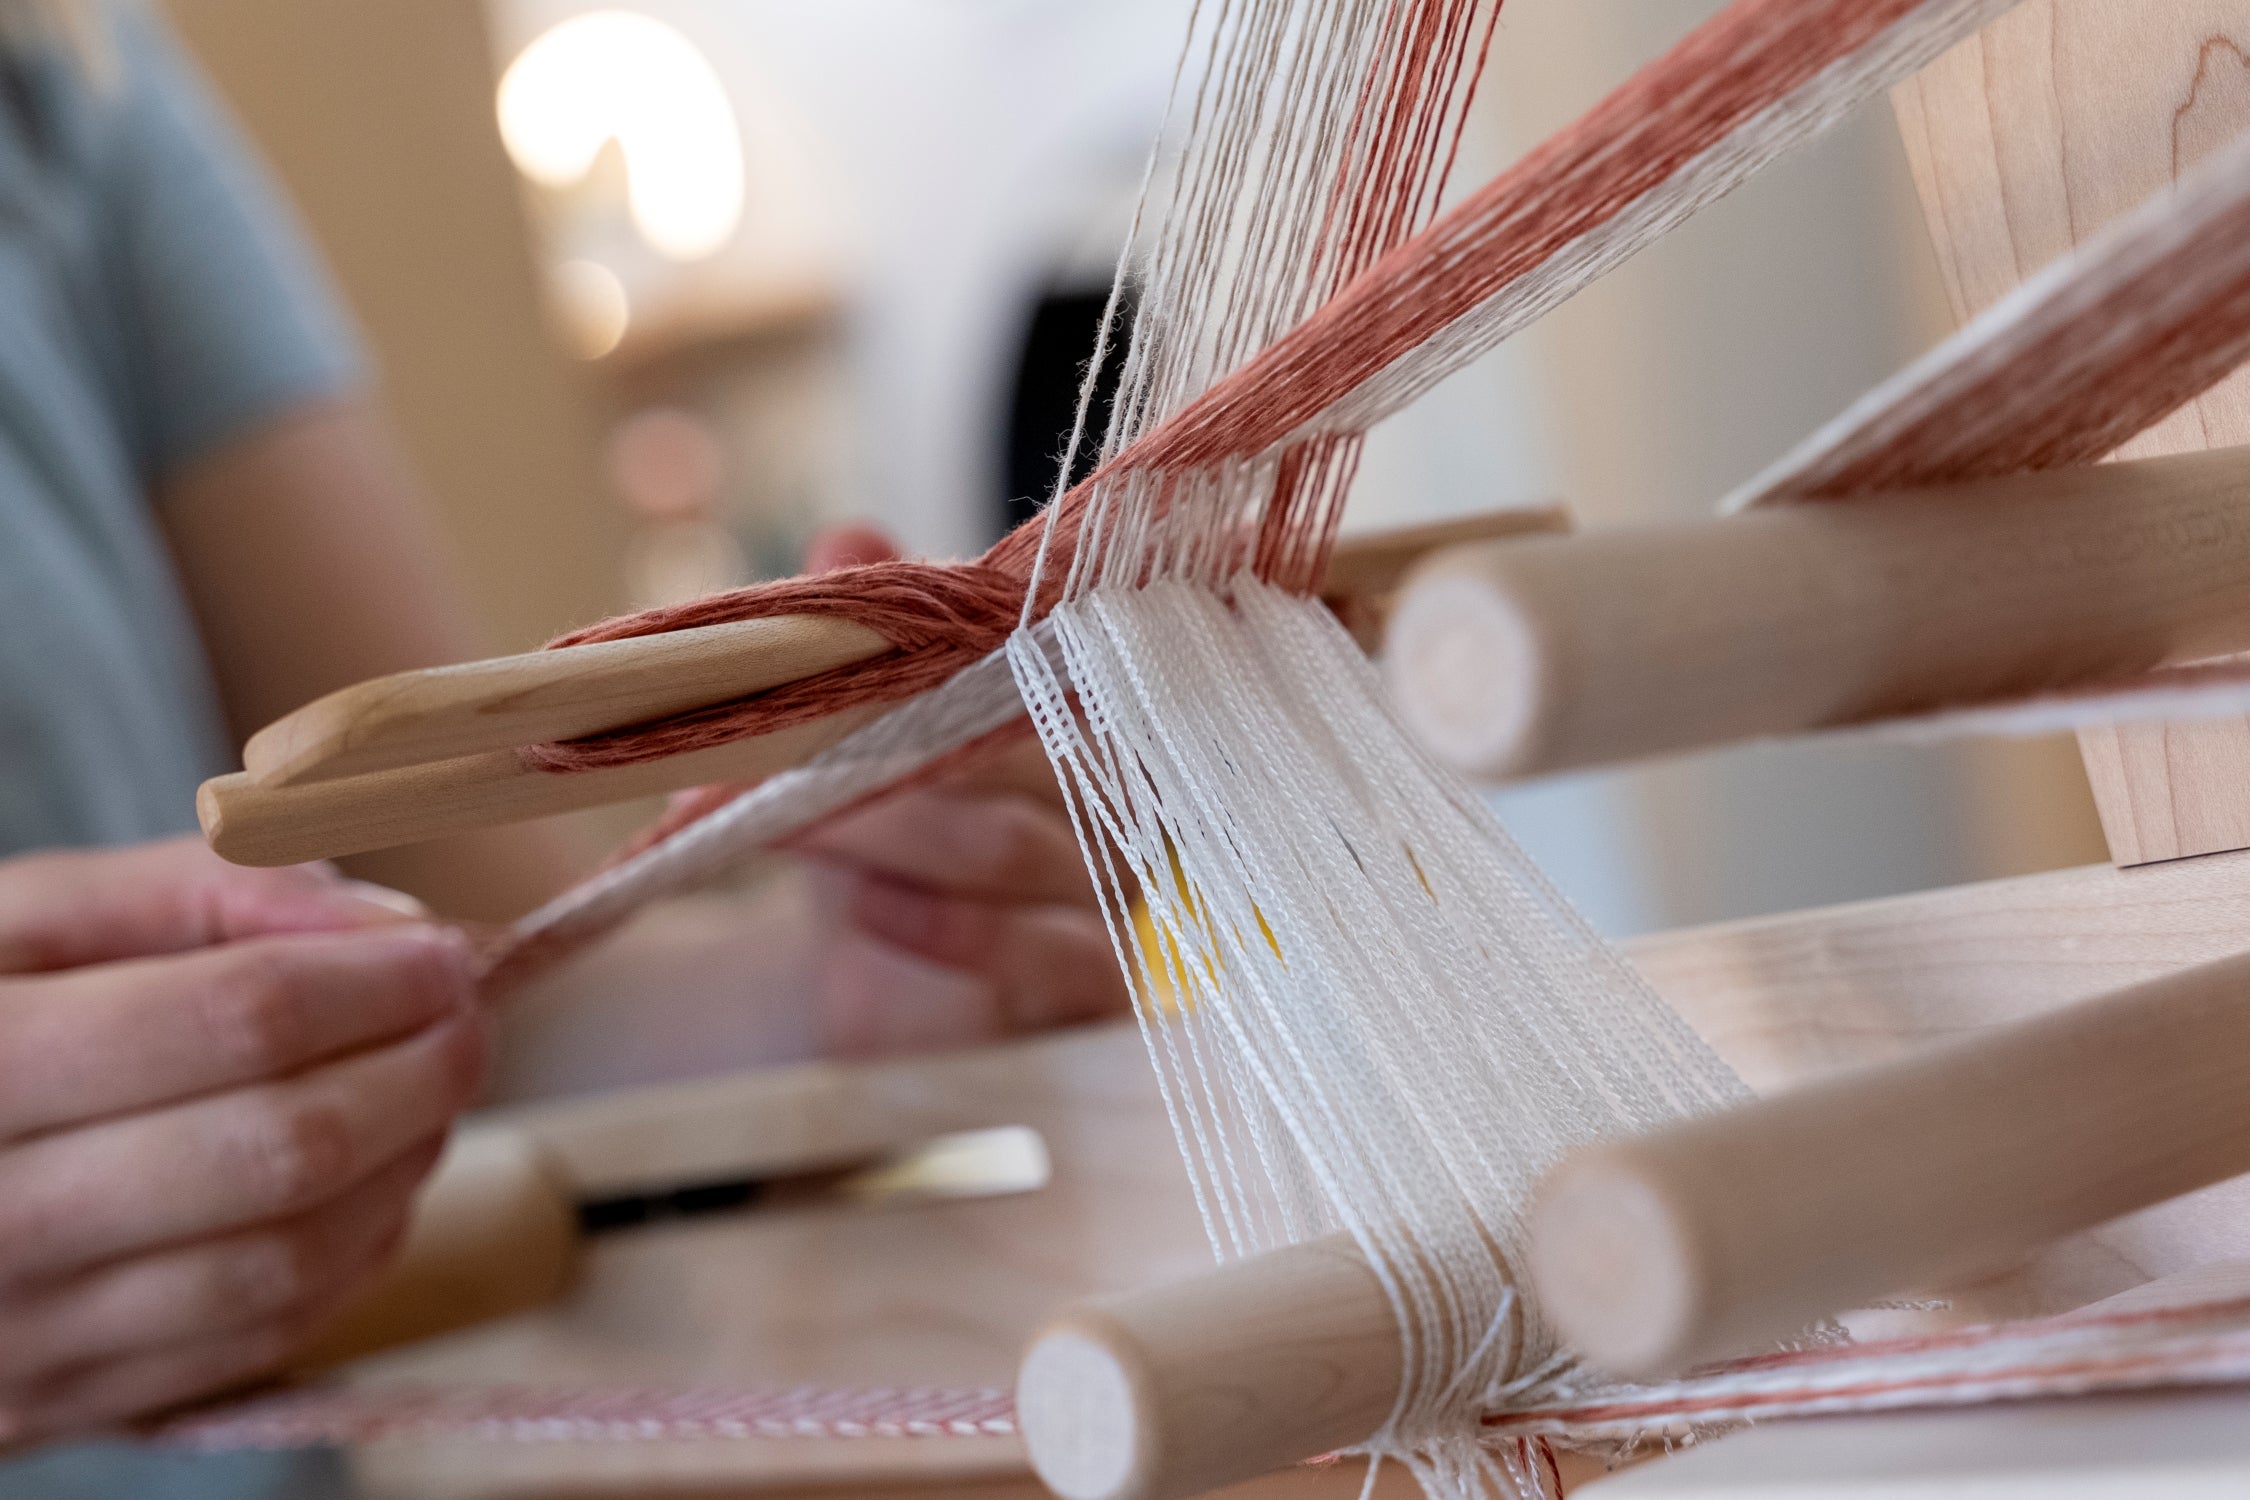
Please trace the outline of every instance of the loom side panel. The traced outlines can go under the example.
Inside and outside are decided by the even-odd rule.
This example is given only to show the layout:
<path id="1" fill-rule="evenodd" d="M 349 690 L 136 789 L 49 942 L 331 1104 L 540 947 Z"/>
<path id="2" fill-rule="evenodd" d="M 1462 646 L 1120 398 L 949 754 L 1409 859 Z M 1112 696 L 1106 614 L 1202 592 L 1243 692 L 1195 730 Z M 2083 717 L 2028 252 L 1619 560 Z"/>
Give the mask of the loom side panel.
<path id="1" fill-rule="evenodd" d="M 2250 0 L 2168 0 L 2154 5 L 2102 0 L 2028 0 L 1894 91 L 1894 107 L 1955 316 L 1964 319 L 2175 178 L 2202 156 L 2250 126 Z M 2098 728 L 2081 733 L 2081 749 L 2113 860 L 2129 866 L 2250 846 L 2250 717 Z M 2250 370 L 2243 370 L 2121 449 L 2118 457 L 2143 457 L 2250 442 Z"/>

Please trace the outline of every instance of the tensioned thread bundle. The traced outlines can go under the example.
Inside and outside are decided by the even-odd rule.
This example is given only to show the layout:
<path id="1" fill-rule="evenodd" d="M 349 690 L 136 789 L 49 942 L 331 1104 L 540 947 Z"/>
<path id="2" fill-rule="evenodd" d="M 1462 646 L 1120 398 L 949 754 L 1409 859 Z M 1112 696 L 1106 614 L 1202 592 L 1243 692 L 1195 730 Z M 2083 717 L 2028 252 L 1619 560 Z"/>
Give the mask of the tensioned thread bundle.
<path id="1" fill-rule="evenodd" d="M 2250 136 L 2197 163 L 2173 186 L 2096 232 L 2073 252 L 2040 269 L 1932 351 L 1880 385 L 1723 503 L 1726 510 L 1803 500 L 1832 500 L 2094 462 L 2206 391 L 2250 358 Z"/>
<path id="2" fill-rule="evenodd" d="M 2244 1382 L 2250 1378 L 2250 1302 L 2237 1299 L 2120 1310 L 2090 1309 L 2053 1318 L 1734 1361 L 1658 1387 L 1526 1402 L 1485 1418 L 1487 1439 L 1508 1446 L 1556 1441 L 1568 1445 L 1692 1435 L 1718 1422 L 1969 1405 L 1988 1401 Z M 300 1388 L 178 1418 L 158 1432 L 164 1441 L 199 1450 L 351 1444 L 404 1436 L 476 1436 L 557 1443 L 711 1440 L 931 1440 L 1008 1435 L 1017 1426 L 1009 1392 L 993 1389 L 803 1387 L 713 1391 L 631 1388 L 591 1392 L 518 1387 Z M 1518 1449 L 1527 1472 L 1540 1462 L 1531 1449 Z"/>
<path id="3" fill-rule="evenodd" d="M 1522 1289 L 1531 1186 L 1567 1150 L 1610 1135 L 1649 1129 L 1742 1097 L 1740 1083 L 1548 886 L 1470 792 L 1425 759 L 1384 708 L 1364 661 L 1326 611 L 1241 562 L 1318 530 L 1348 485 L 1355 415 L 1425 389 L 1424 351 L 1380 362 L 1381 339 L 1338 341 L 1368 361 L 1327 388 L 1321 361 L 1293 365 L 1290 347 L 1328 319 L 1380 328 L 1387 309 L 1359 301 L 1371 272 L 1148 437 L 1114 426 L 1106 458 L 1144 442 L 1157 472 L 1126 470 L 1086 498 L 1063 595 L 1008 648 L 1026 705 L 1063 779 L 1216 1250 L 1227 1258 L 1346 1230 L 1389 1296 L 1405 1355 L 1399 1398 L 1370 1452 L 1406 1461 L 1432 1494 L 1536 1493 L 1549 1479 L 1524 1451 L 1479 1444 L 1480 1414 L 1569 1399 L 1579 1411 L 1602 1405 L 1602 1382 L 1575 1367 Z M 2216 164 L 1957 346 L 1941 353 L 1867 407 L 1916 419 L 1844 425 L 1875 457 L 1830 476 L 1840 489 L 1919 461 L 1951 477 L 2090 458 L 2223 377 L 2250 347 L 2248 156 Z M 1432 276 L 1426 306 L 1470 306 L 1434 342 L 1532 313 L 1489 306 L 1466 271 L 1450 304 L 1444 275 Z M 1234 381 L 1271 404 L 1199 433 L 1195 422 Z M 1127 914 L 1138 895 L 1157 934 L 1152 955 L 1136 939 Z M 1873 50 L 1914 48 L 1879 28 L 1853 38 Z M 1688 46 L 1710 76 L 1729 54 Z M 1136 329 L 1136 344 L 1166 337 L 1161 323 Z M 1616 214 L 1579 241 L 1614 233 Z M 2020 368 L 2020 396 L 1999 371 Z"/>
<path id="4" fill-rule="evenodd" d="M 1624 1394 L 1573 1364 L 1523 1289 L 1531 1187 L 1566 1150 L 1618 1133 L 1647 1130 L 1742 1097 L 1740 1083 L 1548 886 L 1471 793 L 1425 759 L 1384 709 L 1363 659 L 1324 609 L 1261 578 L 1229 541 L 1256 527 L 1315 525 L 1298 464 L 1339 504 L 1349 466 L 1329 467 L 1356 391 L 1317 413 L 1275 416 L 1267 445 L 1189 455 L 1153 478 L 1130 471 L 1088 497 L 1063 597 L 1009 644 L 1020 689 L 1063 780 L 1214 1246 L 1224 1259 L 1346 1230 L 1389 1297 L 1405 1355 L 1399 1397 L 1368 1451 L 1404 1461 L 1433 1495 L 1537 1494 L 1552 1477 L 1528 1449 L 1484 1444 L 1485 1414 L 1546 1406 L 1599 1412 Z M 2230 311 L 2250 261 L 2235 251 L 2245 196 L 2223 167 L 2055 277 L 2051 305 L 2076 316 L 2071 340 L 2023 317 L 1980 336 L 2008 357 L 2051 361 L 2017 405 L 1967 346 L 1936 357 L 1901 389 L 1989 395 L 1982 430 L 1939 401 L 1904 397 L 1891 404 L 1930 413 L 1925 433 L 1898 446 L 1928 456 L 1940 433 L 1990 462 L 2024 466 L 2064 441 L 2099 442 L 2106 427 L 2160 416 L 2231 369 L 2250 333 Z M 2124 286 L 2156 283 L 2171 256 L 2199 258 L 2189 294 L 2170 278 L 2148 319 Z M 1660 1408 L 1692 1434 L 1695 1418 L 1656 1395 L 1636 1407 L 1645 1432 Z M 2098 376 L 2103 363 L 2150 377 L 2119 393 Z M 1128 921 L 1138 895 L 1157 936 L 1150 952 Z M 1748 1398 L 1712 1391 L 1703 1410 L 1720 1421 Z M 1246 379 L 1301 335 L 1293 332 L 1227 380 Z M 1384 368 L 1376 378 L 1411 392 L 1421 372 Z M 2198 321 L 2188 304 L 2199 293 L 2221 326 Z M 1312 321 L 1353 302 L 1357 282 Z M 1947 1353 L 1964 1372 L 1984 1354 Z"/>
<path id="5" fill-rule="evenodd" d="M 534 762 L 558 772 L 637 762 L 777 729 L 820 711 L 910 698 L 991 650 L 1016 618 L 1039 619 L 1058 599 L 1097 493 L 1131 482 L 1157 497 L 1222 463 L 1269 461 L 1301 427 L 1339 435 L 1318 473 L 1292 475 L 1229 528 L 1196 527 L 1275 584 L 1302 592 L 1317 579 L 1351 467 L 1352 438 L 1497 344 L 1756 170 L 2007 7 L 2013 0 L 1737 0 L 1574 124 L 1410 238 L 1432 209 L 1498 8 L 1488 0 L 1316 0 L 1285 7 L 1205 0 L 1203 60 L 1185 118 L 1188 143 L 1214 170 L 1195 175 L 1155 230 L 1143 266 L 1143 324 L 1168 335 L 1129 357 L 1099 469 L 973 564 L 886 563 L 754 588 L 615 620 L 558 639 L 560 646 L 782 614 L 833 614 L 867 623 L 899 644 L 899 652 L 730 705 L 530 752 Z"/>
<path id="6" fill-rule="evenodd" d="M 1399 350 L 1329 334 L 1371 282 L 1397 292 L 1436 328 L 1468 304 L 1444 295 L 1445 265 L 1393 248 L 1293 329 L 1279 321 L 1329 269 L 1316 254 L 1293 263 L 1231 253 L 1223 241 L 1203 244 L 1144 287 L 1127 370 L 1152 372 L 1108 431 L 1102 463 L 1072 520 L 1061 595 L 1008 646 L 1018 687 L 1064 784 L 1214 1250 L 1231 1259 L 1341 1230 L 1351 1234 L 1388 1295 L 1405 1350 L 1399 1398 L 1369 1451 L 1406 1462 L 1434 1494 L 1539 1493 L 1550 1477 L 1525 1451 L 1484 1448 L 1476 1419 L 1518 1384 L 1541 1385 L 1565 1368 L 1537 1311 L 1518 1295 L 1531 1182 L 1568 1145 L 1723 1103 L 1740 1086 L 1557 897 L 1470 794 L 1427 760 L 1390 719 L 1358 648 L 1305 589 L 1342 506 L 1357 455 L 1358 428 L 1308 429 L 1293 403 L 1302 374 L 1349 386 L 1396 361 Z M 1202 290 L 1211 264 L 1231 265 L 1276 317 L 1243 341 L 1247 361 L 1199 392 L 1202 367 L 1171 348 L 1200 325 L 1173 309 Z M 1266 196 L 1220 164 L 1191 161 L 1182 175 L 1188 202 L 1218 193 L 1262 208 Z M 1372 215 L 1413 248 L 1417 206 Z M 1128 912 L 1137 895 L 1158 937 L 1153 955 L 1136 940 Z M 1540 243 L 1494 273 L 1506 281 L 1553 248 Z M 1285 16 L 1283 0 L 1245 8 Z M 1236 232 L 1258 239 L 1255 213 Z M 1349 178 L 1327 178 L 1331 203 Z"/>

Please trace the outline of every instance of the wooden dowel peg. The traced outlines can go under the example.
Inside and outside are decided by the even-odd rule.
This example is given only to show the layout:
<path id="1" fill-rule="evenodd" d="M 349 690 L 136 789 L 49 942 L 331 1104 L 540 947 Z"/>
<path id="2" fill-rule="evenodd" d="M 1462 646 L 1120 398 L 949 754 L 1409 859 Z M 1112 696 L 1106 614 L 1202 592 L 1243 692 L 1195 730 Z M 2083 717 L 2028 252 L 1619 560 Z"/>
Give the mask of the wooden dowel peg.
<path id="1" fill-rule="evenodd" d="M 1017 1418 L 1037 1476 L 1062 1500 L 1180 1500 L 1368 1440 L 1390 1416 L 1401 1386 L 1403 1355 L 1395 1312 L 1351 1237 L 1341 1234 L 1249 1258 L 1183 1283 L 1089 1302 L 1064 1312 L 1034 1336 L 1019 1370 Z"/>
<path id="2" fill-rule="evenodd" d="M 1336 543 L 1319 588 L 1320 596 L 1365 651 L 1376 651 L 1402 582 L 1425 557 L 1446 547 L 1570 531 L 1570 516 L 1566 507 L 1554 505 L 1493 511 L 1414 525 L 1343 536 Z"/>
<path id="3" fill-rule="evenodd" d="M 1572 1346 L 1615 1374 L 1648 1378 L 1781 1340 L 1825 1315 L 2003 1269 L 2046 1242 L 2250 1170 L 2250 954 L 2186 970 L 2031 1020 L 1644 1136 L 1586 1149 L 1552 1170 L 1535 1199 L 1530 1264 L 1541 1303 Z"/>
<path id="4" fill-rule="evenodd" d="M 895 1146 L 791 1152 L 746 1166 L 735 1164 L 588 1191 L 574 1180 L 559 1148 L 517 1125 L 485 1123 L 458 1131 L 417 1199 L 406 1240 L 387 1270 L 348 1307 L 299 1361 L 300 1369 L 321 1367 L 547 1304 L 565 1296 L 574 1285 L 590 1239 L 739 1215 L 810 1210 L 886 1210 L 1038 1191 L 1049 1181 L 1051 1166 L 1043 1138 L 1027 1126 L 1003 1126 L 945 1133 Z M 630 1093 L 595 1108 L 590 1118 L 613 1152 L 653 1128 L 659 1136 L 684 1121 L 664 1112 L 660 1091 L 637 1101 Z"/>
<path id="5" fill-rule="evenodd" d="M 2120 678 L 2156 666 L 2250 647 L 2250 450 L 2238 449 L 2034 474 L 1838 504 L 1783 506 L 1712 520 L 1450 549 L 1428 558 L 1405 583 L 1388 628 L 1385 669 L 1404 717 L 1441 757 L 1470 775 L 1499 779 L 2000 700 Z"/>
<path id="6" fill-rule="evenodd" d="M 363 682 L 323 697 L 257 732 L 244 747 L 244 770 L 261 785 L 292 785 L 592 734 L 747 696 L 799 678 L 877 656 L 891 649 L 889 641 L 868 627 L 838 618 L 784 616 L 713 625 L 648 637 L 590 644 L 404 673 Z"/>
<path id="7" fill-rule="evenodd" d="M 561 775 L 527 765 L 514 750 L 502 750 L 354 776 L 281 785 L 264 785 L 246 772 L 215 778 L 200 787 L 196 809 L 211 849 L 234 863 L 257 866 L 286 865 L 401 845 L 454 833 L 719 782 L 757 780 L 800 764 L 877 715 L 879 707 L 849 710 L 777 732 L 651 762 Z"/>

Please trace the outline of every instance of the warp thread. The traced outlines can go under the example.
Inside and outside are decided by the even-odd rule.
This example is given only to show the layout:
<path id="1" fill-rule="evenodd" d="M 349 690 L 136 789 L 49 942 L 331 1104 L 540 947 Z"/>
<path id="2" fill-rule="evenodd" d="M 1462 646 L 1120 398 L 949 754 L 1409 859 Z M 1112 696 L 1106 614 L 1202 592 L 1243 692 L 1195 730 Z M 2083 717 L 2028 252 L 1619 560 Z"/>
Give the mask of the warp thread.
<path id="1" fill-rule="evenodd" d="M 1630 1445 L 1690 1434 L 1713 1423 L 1956 1406 L 2107 1392 L 2250 1382 L 2250 1300 L 2232 1298 L 2119 1311 L 2088 1310 L 2047 1319 L 1971 1327 L 1934 1335 L 1833 1346 L 1718 1363 L 1659 1386 L 1606 1390 L 1594 1397 L 1566 1393 L 1488 1413 L 1482 1425 L 1494 1439 L 1573 1446 Z M 630 1442 L 767 1439 L 942 1439 L 1012 1435 L 1016 1429 L 1012 1395 L 1001 1389 L 794 1387 L 763 1390 L 557 1390 L 520 1387 L 389 1387 L 361 1389 L 318 1386 L 259 1396 L 175 1419 L 157 1432 L 161 1441 L 199 1450 L 335 1445 L 401 1437 L 468 1435 L 528 1442 Z"/>
<path id="2" fill-rule="evenodd" d="M 1827 501 L 2095 462 L 2217 384 L 2250 358 L 2250 135 L 2200 161 L 2179 179 L 2026 279 L 1935 348 L 1871 391 L 1723 503 L 1726 511 L 1793 501 Z"/>
<path id="3" fill-rule="evenodd" d="M 657 722 L 525 749 L 526 760 L 546 771 L 567 772 L 649 761 L 777 731 L 862 704 L 898 701 L 934 689 L 958 671 L 964 662 L 998 649 L 1021 613 L 1028 560 L 1017 570 L 1004 544 L 983 560 L 948 566 L 886 560 L 747 588 L 597 623 L 548 642 L 549 649 L 653 635 L 714 624 L 791 615 L 826 615 L 866 626 L 890 641 L 893 651 L 876 660 L 819 672 L 741 700 L 672 715 Z"/>
<path id="4" fill-rule="evenodd" d="M 557 639 L 556 647 L 785 614 L 833 615 L 870 625 L 900 649 L 729 704 L 524 752 L 530 764 L 561 772 L 642 762 L 776 730 L 847 707 L 903 701 L 994 650 L 1015 622 L 1043 617 L 1061 595 L 1093 497 L 1136 476 L 1202 474 L 1306 439 L 1308 426 L 1353 435 L 1403 406 L 1866 97 L 2006 8 L 2014 0 L 1737 0 L 1563 131 L 1409 239 L 1399 237 L 1433 207 L 1498 11 L 1463 0 L 1396 8 L 1390 56 L 1361 77 L 1341 154 L 1356 166 L 1338 175 L 1309 244 L 1309 271 L 1288 287 L 1282 336 L 1255 342 L 1176 412 L 1148 409 L 1149 391 L 1193 387 L 1193 367 L 1233 350 L 1259 318 L 1230 305 L 1216 331 L 1121 392 L 1111 430 L 1152 423 L 1050 507 L 969 564 L 890 563 L 754 587 L 613 620 Z M 1292 487 L 1283 483 L 1243 544 L 1263 581 L 1304 592 L 1319 578 L 1335 517 L 1291 513 Z M 1190 254 L 1183 225 L 1166 223 L 1150 271 Z M 1292 247 L 1249 244 L 1245 256 Z"/>
<path id="5" fill-rule="evenodd" d="M 593 1391 L 514 1387 L 395 1387 L 362 1390 L 314 1387 L 257 1397 L 175 1420 L 158 1433 L 165 1442 L 200 1451 L 365 1443 L 398 1436 L 461 1433 L 526 1441 L 646 1441 L 696 1439 L 915 1439 L 1010 1436 L 1015 1432 L 1011 1394 L 998 1388 L 868 1388 L 801 1386 L 762 1390 L 674 1390 L 635 1388 Z"/>

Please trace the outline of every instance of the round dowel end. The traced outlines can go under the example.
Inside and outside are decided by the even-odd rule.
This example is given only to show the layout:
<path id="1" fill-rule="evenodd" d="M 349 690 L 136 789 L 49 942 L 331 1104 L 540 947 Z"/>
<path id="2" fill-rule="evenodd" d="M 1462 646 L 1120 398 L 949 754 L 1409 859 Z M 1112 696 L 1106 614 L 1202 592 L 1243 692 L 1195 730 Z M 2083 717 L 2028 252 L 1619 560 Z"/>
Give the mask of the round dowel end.
<path id="1" fill-rule="evenodd" d="M 1619 1375 L 1646 1378 L 1672 1373 L 1696 1356 L 1692 1346 L 1700 1316 L 1704 1277 L 1690 1229 L 1655 1182 L 1623 1152 L 1597 1148 L 1566 1159 L 1542 1182 L 1534 1204 L 1528 1264 L 1540 1302 L 1568 1344 L 1601 1367 Z"/>
<path id="2" fill-rule="evenodd" d="M 1339 1234 L 1242 1259 L 1201 1277 L 1099 1300 L 1066 1312 L 1036 1336 L 1018 1375 L 1018 1419 L 1035 1471 L 1064 1500 L 1186 1500 L 1366 1441 L 1381 1428 L 1397 1401 L 1405 1361 L 1396 1314 L 1381 1284 L 1349 1236 Z"/>
<path id="3" fill-rule="evenodd" d="M 195 802 L 199 825 L 208 845 L 224 857 L 232 859 L 233 832 L 226 817 L 227 805 L 226 793 L 230 790 L 231 775 L 206 780 L 198 787 Z"/>
<path id="4" fill-rule="evenodd" d="M 1464 549 L 1464 564 L 1449 564 L 1449 553 L 1408 580 L 1389 619 L 1382 659 L 1391 694 L 1406 724 L 1435 755 L 1464 774 L 1494 781 L 1512 774 L 1531 761 L 1540 699 L 1540 655 L 1531 625 L 1494 580 L 1463 565 L 1481 549 Z"/>
<path id="5" fill-rule="evenodd" d="M 1145 1409 L 1147 1384 L 1129 1340 L 1116 1325 L 1078 1318 L 1051 1327 L 1035 1338 L 1021 1364 L 1016 1395 L 1017 1419 L 1036 1475 L 1062 1500 L 1139 1500 L 1155 1467 L 1153 1426 Z"/>

